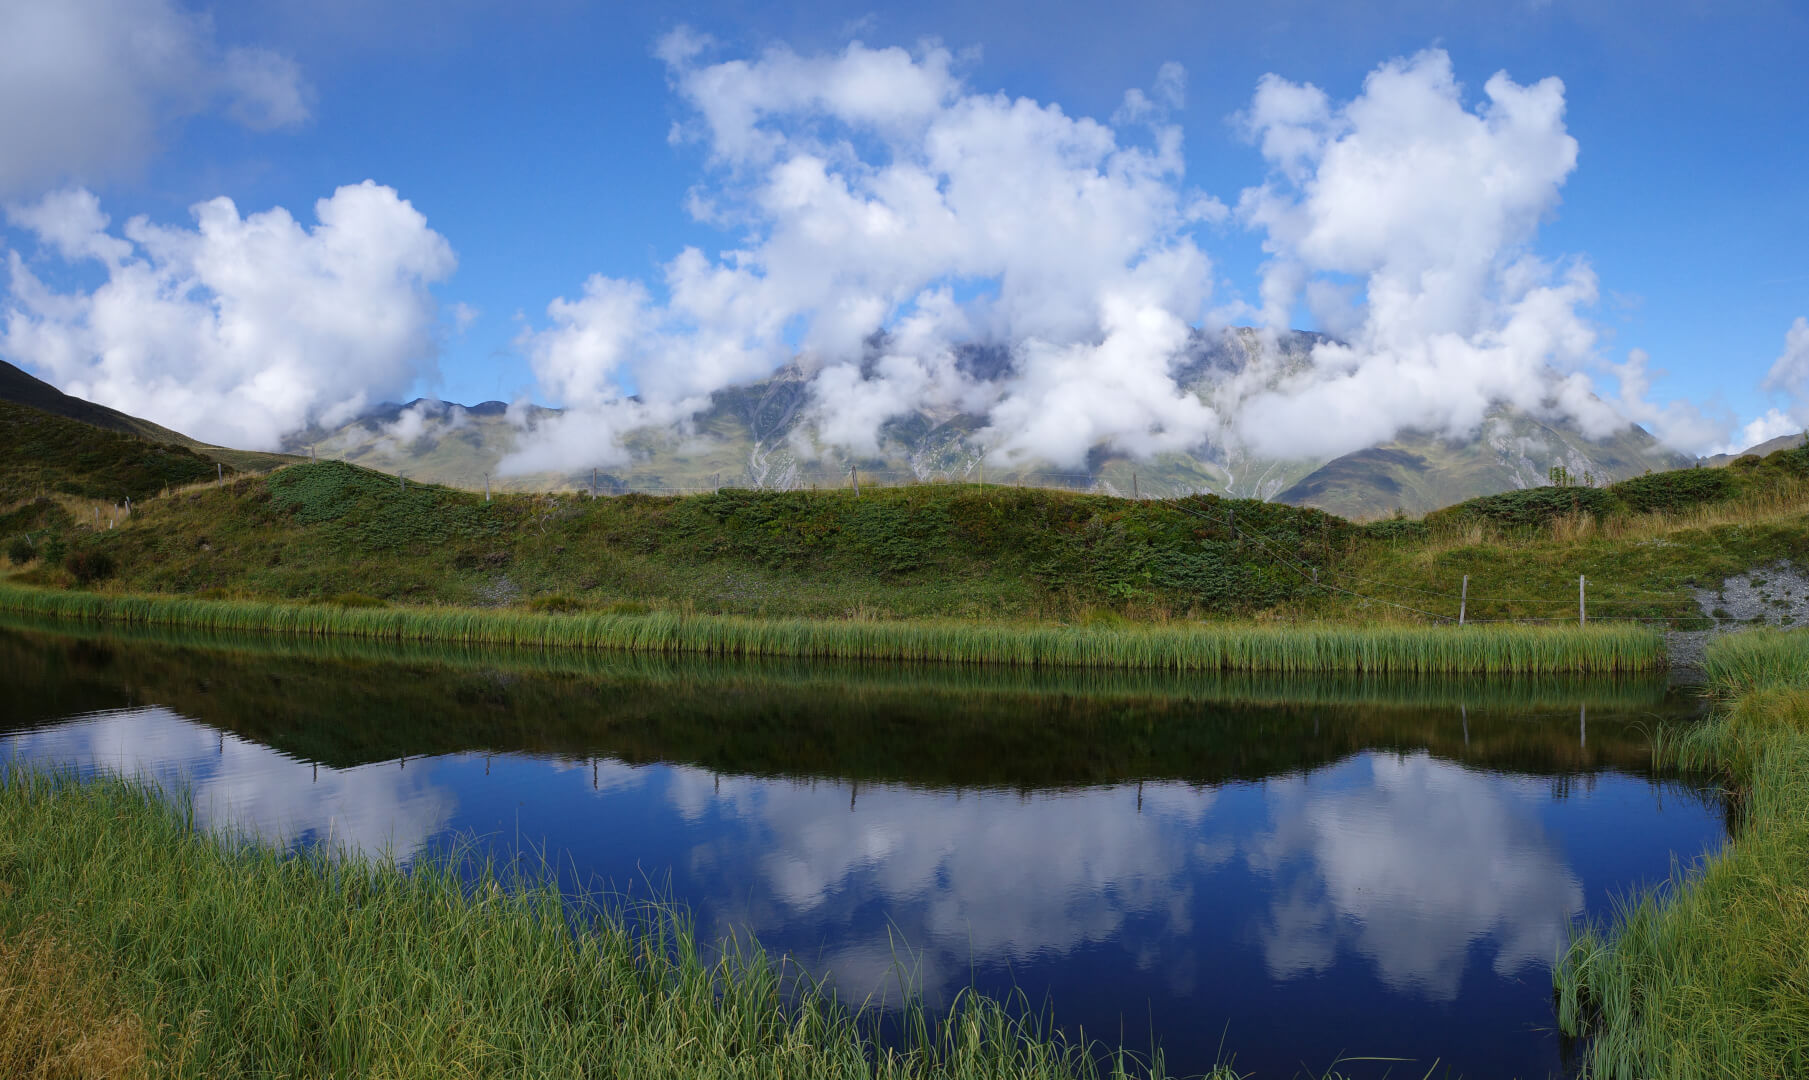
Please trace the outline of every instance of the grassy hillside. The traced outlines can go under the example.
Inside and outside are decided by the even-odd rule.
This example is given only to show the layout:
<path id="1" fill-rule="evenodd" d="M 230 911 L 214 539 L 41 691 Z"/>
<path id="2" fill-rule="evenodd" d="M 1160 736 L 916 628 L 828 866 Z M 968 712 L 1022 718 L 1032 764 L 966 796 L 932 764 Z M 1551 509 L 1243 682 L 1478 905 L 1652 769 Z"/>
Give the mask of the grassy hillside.
<path id="1" fill-rule="evenodd" d="M 8 507 L 38 497 L 60 495 L 113 502 L 131 498 L 139 502 L 166 489 L 216 477 L 215 461 L 189 448 L 103 428 L 0 400 L 0 478 L 0 507 Z"/>
<path id="2" fill-rule="evenodd" d="M 126 435 L 150 442 L 185 448 L 242 471 L 265 471 L 299 459 L 288 455 L 239 450 L 211 445 L 143 419 L 69 395 L 4 361 L 0 361 L 0 402 L 25 407 L 88 426 Z"/>
<path id="3" fill-rule="evenodd" d="M 51 506 L 25 506 L 0 519 L 0 543 L 36 529 L 21 583 L 212 597 L 529 608 L 540 611 L 644 612 L 850 619 L 935 618 L 1089 622 L 1205 617 L 1438 621 L 1455 617 L 1468 574 L 1467 620 L 1536 619 L 1575 621 L 1578 575 L 1586 576 L 1593 619 L 1701 620 L 1695 590 L 1715 590 L 1725 577 L 1780 560 L 1809 564 L 1809 452 L 1795 449 L 1730 467 L 1650 474 L 1604 488 L 1545 486 L 1471 500 L 1424 518 L 1356 525 L 1311 509 L 1209 496 L 1142 501 L 1045 489 L 951 484 L 821 492 L 724 491 L 687 497 L 500 495 L 487 503 L 480 494 L 411 483 L 339 462 L 308 464 L 144 501 L 131 520 L 100 530 Z"/>
<path id="4" fill-rule="evenodd" d="M 317 600 L 354 592 L 383 600 L 487 606 L 520 602 L 554 610 L 628 604 L 712 613 L 778 616 L 923 616 L 1057 618 L 1101 608 L 1151 615 L 1187 612 L 1248 613 L 1304 596 L 1308 581 L 1230 527 L 1258 530 L 1297 559 L 1325 560 L 1351 540 L 1353 526 L 1317 511 L 1204 497 L 1172 502 L 1142 502 L 1041 489 L 940 485 L 836 493 L 727 491 L 691 497 L 483 496 L 409 483 L 346 464 L 323 461 L 147 504 L 127 528 L 70 534 L 70 548 L 104 555 L 113 565 L 111 587 L 166 593 L 200 593 Z M 33 583 L 68 584 L 68 570 L 39 562 L 24 576 Z"/>

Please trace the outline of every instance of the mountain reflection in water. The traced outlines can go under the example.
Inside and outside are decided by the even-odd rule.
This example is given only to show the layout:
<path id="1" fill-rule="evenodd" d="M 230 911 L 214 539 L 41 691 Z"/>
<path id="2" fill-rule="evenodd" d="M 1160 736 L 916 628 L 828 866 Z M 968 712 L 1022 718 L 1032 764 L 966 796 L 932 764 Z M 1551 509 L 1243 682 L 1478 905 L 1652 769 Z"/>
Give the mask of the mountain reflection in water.
<path id="1" fill-rule="evenodd" d="M 1223 1039 L 1241 1068 L 1279 1076 L 1346 1052 L 1437 1058 L 1468 1076 L 1542 1075 L 1561 1067 L 1550 1014 L 1548 966 L 1573 922 L 1719 842 L 1722 807 L 1700 790 L 1649 776 L 1649 726 L 1692 707 L 1658 683 L 1393 683 L 1054 675 L 1047 690 L 1020 673 L 842 667 L 540 660 L 510 666 L 506 655 L 401 651 L 397 661 L 276 644 L 0 629 L 0 662 L 21 676 L 0 717 L 0 755 L 186 784 L 201 822 L 287 844 L 328 842 L 408 860 L 472 834 L 504 853 L 530 846 L 586 884 L 668 894 L 692 906 L 707 937 L 745 932 L 833 977 L 845 995 L 897 997 L 901 957 L 924 994 L 940 1001 L 972 983 L 995 992 L 1016 986 L 1094 1036 L 1155 1031 L 1178 1071 L 1204 1071 Z"/>

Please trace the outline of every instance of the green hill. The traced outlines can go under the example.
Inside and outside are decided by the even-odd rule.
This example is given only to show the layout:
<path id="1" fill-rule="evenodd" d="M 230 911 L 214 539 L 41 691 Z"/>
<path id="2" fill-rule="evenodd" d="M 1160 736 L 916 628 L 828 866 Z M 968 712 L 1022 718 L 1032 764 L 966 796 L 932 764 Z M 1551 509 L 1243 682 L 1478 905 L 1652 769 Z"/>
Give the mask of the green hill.
<path id="1" fill-rule="evenodd" d="M 141 501 L 170 487 L 178 487 L 217 476 L 216 461 L 186 446 L 92 425 L 0 399 L 0 508 L 43 496 L 65 495 L 83 499 L 120 502 L 128 498 Z"/>
<path id="2" fill-rule="evenodd" d="M 0 522 L 0 534 L 33 530 L 55 557 L 34 559 L 17 572 L 25 584 L 342 603 L 528 607 L 543 611 L 643 610 L 836 619 L 936 618 L 1084 622 L 1238 616 L 1280 619 L 1442 620 L 1456 616 L 1462 578 L 1471 577 L 1469 618 L 1574 619 L 1577 576 L 1586 574 L 1597 618 L 1700 619 L 1695 589 L 1717 589 L 1724 577 L 1779 560 L 1809 564 L 1809 454 L 1799 449 L 1721 469 L 1652 473 L 1605 488 L 1548 486 L 1480 497 L 1425 518 L 1357 525 L 1310 508 L 1209 496 L 1147 501 L 1037 488 L 945 483 L 850 491 L 761 492 L 737 489 L 685 497 L 480 494 L 409 482 L 336 461 L 307 464 L 147 501 L 115 530 L 77 520 Z"/>
<path id="3" fill-rule="evenodd" d="M 280 465 L 299 460 L 297 456 L 238 450 L 207 444 L 146 420 L 66 394 L 49 384 L 30 375 L 12 364 L 0 360 L 0 400 L 104 430 L 136 437 L 147 441 L 186 448 L 240 471 L 267 471 Z"/>

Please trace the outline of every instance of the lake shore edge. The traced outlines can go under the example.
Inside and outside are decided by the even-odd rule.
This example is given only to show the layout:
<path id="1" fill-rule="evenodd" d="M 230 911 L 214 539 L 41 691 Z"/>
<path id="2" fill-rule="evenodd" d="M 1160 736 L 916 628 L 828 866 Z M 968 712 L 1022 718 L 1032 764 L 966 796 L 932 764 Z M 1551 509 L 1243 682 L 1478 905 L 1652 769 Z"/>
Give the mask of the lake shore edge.
<path id="1" fill-rule="evenodd" d="M 1708 646 L 1705 670 L 1716 707 L 1711 718 L 1678 731 L 1659 728 L 1654 739 L 1654 764 L 1717 777 L 1732 792 L 1739 816 L 1722 851 L 1676 872 L 1670 882 L 1624 903 L 1611 922 L 1576 933 L 1553 972 L 1560 1026 L 1567 1035 L 1586 1038 L 1587 1077 L 1809 1076 L 1809 633 L 1761 631 L 1716 639 Z"/>
<path id="2" fill-rule="evenodd" d="M 1662 634 L 1633 624 L 1556 627 L 1509 624 L 1469 627 L 1321 622 L 1302 624 L 1210 623 L 1092 626 L 880 620 L 771 619 L 658 612 L 561 614 L 445 607 L 352 607 L 148 594 L 54 591 L 0 583 L 0 610 L 58 619 L 306 636 L 715 656 L 926 662 L 1032 667 L 1086 667 L 1170 671 L 1602 674 L 1663 670 L 1667 661 Z"/>

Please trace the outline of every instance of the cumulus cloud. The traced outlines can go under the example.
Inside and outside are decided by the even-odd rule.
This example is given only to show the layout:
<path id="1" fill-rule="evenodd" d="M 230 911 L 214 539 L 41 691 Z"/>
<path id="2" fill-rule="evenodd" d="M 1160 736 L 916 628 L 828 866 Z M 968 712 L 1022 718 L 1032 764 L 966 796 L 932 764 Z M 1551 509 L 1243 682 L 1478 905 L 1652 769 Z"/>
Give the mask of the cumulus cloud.
<path id="1" fill-rule="evenodd" d="M 221 48 L 208 18 L 188 11 L 172 0 L 0 0 L 0 163 L 0 197 L 29 196 L 64 180 L 92 181 L 135 166 L 152 153 L 172 122 L 216 107 L 256 131 L 293 126 L 308 120 L 312 91 L 293 60 L 259 48 Z"/>
<path id="2" fill-rule="evenodd" d="M 1468 439 L 1499 404 L 1578 422 L 1588 436 L 1607 436 L 1637 418 L 1674 445 L 1701 444 L 1720 428 L 1686 404 L 1654 405 L 1645 356 L 1606 364 L 1588 311 L 1598 284 L 1586 260 L 1540 258 L 1531 246 L 1578 160 L 1559 79 L 1523 85 L 1498 72 L 1472 105 L 1439 49 L 1380 65 L 1349 102 L 1274 75 L 1264 76 L 1240 122 L 1271 168 L 1268 181 L 1241 193 L 1235 220 L 1261 233 L 1268 256 L 1256 305 L 1233 301 L 1210 310 L 1212 267 L 1199 228 L 1233 216 L 1222 202 L 1186 187 L 1176 111 L 1185 104 L 1185 70 L 1164 64 L 1149 87 L 1127 91 L 1110 124 L 1068 114 L 1058 105 L 972 89 L 956 55 L 933 43 L 910 51 L 853 44 L 838 53 L 806 57 L 776 46 L 753 58 L 706 63 L 715 42 L 680 30 L 657 48 L 686 112 L 671 137 L 705 149 L 707 172 L 686 201 L 696 219 L 740 235 L 740 245 L 713 256 L 689 247 L 665 265 L 661 285 L 595 276 L 521 339 L 543 388 L 574 411 L 538 430 L 506 466 L 518 470 L 624 463 L 623 434 L 638 427 L 683 424 L 718 392 L 796 362 L 810 379 L 813 424 L 796 450 L 876 453 L 887 421 L 912 412 L 980 414 L 986 424 L 969 439 L 1001 463 L 1079 465 L 1099 446 L 1141 457 L 1214 445 L 1267 457 L 1328 457 L 1386 440 L 1408 427 Z M 1316 346 L 1307 365 L 1271 358 L 1202 389 L 1177 380 L 1201 326 L 1248 318 L 1285 331 L 1304 307 L 1336 339 Z M 975 344 L 1005 352 L 1004 369 L 979 372 L 961 358 Z M 1596 378 L 1620 382 L 1618 397 L 1597 393 Z"/>
<path id="3" fill-rule="evenodd" d="M 1558 206 L 1561 187 L 1576 166 L 1577 142 L 1564 127 L 1564 85 L 1553 77 L 1526 86 L 1499 72 L 1484 84 L 1482 101 L 1469 108 L 1444 51 L 1432 50 L 1376 68 L 1354 100 L 1338 105 L 1316 87 L 1266 75 L 1241 122 L 1273 171 L 1266 184 L 1242 192 L 1239 219 L 1262 234 L 1270 259 L 1263 276 L 1259 317 L 1269 328 L 1286 329 L 1303 299 L 1323 321 L 1341 329 L 1344 341 L 1319 344 L 1310 367 L 1278 379 L 1262 371 L 1227 388 L 1219 406 L 1235 416 L 1243 443 L 1259 453 L 1281 456 L 1336 455 L 1384 440 L 1405 427 L 1470 437 L 1493 405 L 1504 402 L 1537 414 L 1567 414 L 1598 438 L 1627 422 L 1595 394 L 1584 369 L 1593 364 L 1597 333 L 1581 311 L 1596 299 L 1596 277 L 1583 260 L 1546 261 L 1530 251 L 1538 224 Z"/>
<path id="4" fill-rule="evenodd" d="M 1809 318 L 1798 317 L 1787 332 L 1784 350 L 1771 367 L 1763 383 L 1763 389 L 1769 392 L 1786 394 L 1790 400 L 1789 414 L 1800 429 L 1809 424 Z"/>
<path id="5" fill-rule="evenodd" d="M 1184 72 L 1165 65 L 1122 130 L 1048 104 L 971 89 L 958 73 L 958 57 L 933 43 L 912 51 L 852 44 L 837 54 L 807 57 L 778 46 L 753 59 L 701 64 L 710 42 L 684 31 L 666 38 L 658 50 L 689 113 L 673 136 L 705 147 L 710 172 L 688 202 L 698 219 L 740 231 L 746 243 L 713 257 L 688 248 L 666 264 L 661 296 L 639 282 L 595 277 L 576 299 L 557 299 L 524 344 L 543 388 L 576 411 L 538 433 L 511 464 L 520 469 L 620 461 L 622 433 L 635 427 L 684 421 L 723 387 L 758 379 L 798 356 L 810 372 L 819 434 L 831 445 L 870 450 L 885 420 L 919 408 L 991 411 L 995 425 L 985 437 L 1000 456 L 1072 462 L 1096 441 L 1138 449 L 1197 443 L 1211 426 L 1208 410 L 1176 387 L 1168 367 L 1209 297 L 1211 264 L 1190 230 L 1227 214 L 1223 205 L 1183 186 L 1180 131 L 1162 117 L 1183 100 Z M 1011 371 L 986 384 L 956 362 L 955 345 L 995 342 L 1015 349 Z M 1084 411 L 1085 432 L 1068 430 Z M 1076 410 L 1083 396 L 1101 408 Z"/>
<path id="6" fill-rule="evenodd" d="M 280 207 L 243 217 L 231 200 L 219 198 L 193 206 L 194 229 L 163 226 L 135 217 L 115 236 L 95 196 L 84 190 L 61 191 L 7 213 L 11 223 L 36 235 L 42 253 L 106 276 L 92 291 L 56 292 L 17 251 L 7 253 L 11 292 L 0 312 L 0 356 L 43 373 L 68 392 L 208 440 L 247 448 L 276 448 L 283 435 L 313 423 L 340 424 L 435 372 L 437 306 L 427 287 L 451 274 L 456 262 L 450 246 L 395 190 L 369 182 L 341 187 L 315 204 L 316 224 L 305 226 Z"/>

